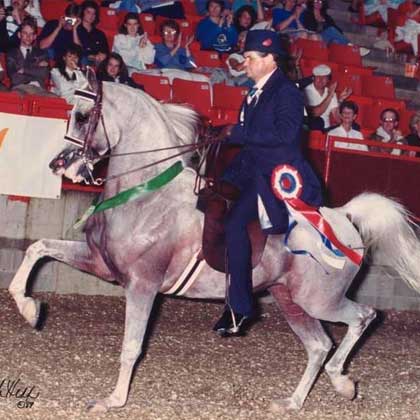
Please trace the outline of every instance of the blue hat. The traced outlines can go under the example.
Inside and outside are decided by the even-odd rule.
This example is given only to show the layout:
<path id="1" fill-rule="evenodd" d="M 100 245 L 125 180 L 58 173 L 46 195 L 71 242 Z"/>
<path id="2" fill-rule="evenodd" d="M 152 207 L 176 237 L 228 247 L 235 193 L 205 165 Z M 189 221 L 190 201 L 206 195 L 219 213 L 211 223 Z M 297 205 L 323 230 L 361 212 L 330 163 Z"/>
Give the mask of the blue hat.
<path id="1" fill-rule="evenodd" d="M 277 33 L 273 31 L 269 30 L 249 30 L 246 38 L 244 52 L 249 51 L 256 51 L 265 53 L 269 53 L 281 55 L 286 55 L 280 44 L 280 39 Z"/>

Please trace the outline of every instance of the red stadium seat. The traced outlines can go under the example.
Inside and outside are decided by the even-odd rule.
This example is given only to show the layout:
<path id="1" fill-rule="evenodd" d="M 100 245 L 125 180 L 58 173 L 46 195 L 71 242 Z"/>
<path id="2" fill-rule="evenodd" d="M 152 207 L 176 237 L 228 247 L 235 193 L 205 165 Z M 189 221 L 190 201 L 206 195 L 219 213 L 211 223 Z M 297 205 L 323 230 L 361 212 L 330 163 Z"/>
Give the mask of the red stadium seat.
<path id="1" fill-rule="evenodd" d="M 373 99 L 369 97 L 360 96 L 353 94 L 347 99 L 354 102 L 358 105 L 359 111 L 358 116 L 356 120 L 362 127 L 363 128 L 365 127 L 364 123 L 365 115 L 366 115 L 370 114 L 374 101 Z"/>
<path id="2" fill-rule="evenodd" d="M 331 78 L 338 83 L 337 87 L 337 91 L 341 93 L 347 86 L 352 89 L 353 94 L 357 95 L 361 95 L 362 91 L 362 87 L 361 76 L 357 74 L 353 75 L 348 73 L 334 72 Z"/>
<path id="3" fill-rule="evenodd" d="M 29 101 L 27 97 L 23 97 L 15 92 L 0 92 L 0 112 L 15 114 L 28 115 L 30 114 L 29 105 Z"/>
<path id="4" fill-rule="evenodd" d="M 100 7 L 99 20 L 98 28 L 102 30 L 113 31 L 116 33 L 118 32 L 119 22 L 120 22 L 119 18 L 118 11 L 114 9 L 104 7 Z"/>
<path id="5" fill-rule="evenodd" d="M 106 29 L 102 29 L 102 30 L 104 33 L 107 40 L 107 43 L 110 51 L 111 51 L 113 46 L 114 38 L 117 33 L 113 30 Z"/>
<path id="6" fill-rule="evenodd" d="M 366 75 L 373 75 L 373 71 L 375 70 L 375 67 L 367 66 L 344 65 L 343 65 L 339 65 L 339 72 L 348 73 L 354 75 L 361 75 L 359 76 Z"/>
<path id="7" fill-rule="evenodd" d="M 347 65 L 362 66 L 362 62 L 360 54 L 359 47 L 355 46 L 343 45 L 333 43 L 328 46 L 328 57 L 329 61 L 335 62 L 335 63 Z"/>
<path id="8" fill-rule="evenodd" d="M 312 59 L 317 60 L 321 62 L 329 61 L 328 54 L 328 49 L 325 43 L 321 41 L 312 40 L 299 38 L 292 44 L 291 48 L 292 50 L 303 49 L 302 57 L 306 59 Z"/>
<path id="9" fill-rule="evenodd" d="M 196 111 L 202 115 L 210 117 L 212 116 L 211 89 L 210 83 L 204 82 L 192 81 L 174 78 L 172 85 L 172 98 L 173 102 L 191 105 Z"/>
<path id="10" fill-rule="evenodd" d="M 242 103 L 248 92 L 248 88 L 244 87 L 228 86 L 224 84 L 213 84 L 213 108 L 215 109 L 218 123 L 229 124 L 233 124 L 237 122 L 239 113 Z"/>
<path id="11" fill-rule="evenodd" d="M 137 83 L 143 85 L 145 92 L 151 96 L 158 100 L 167 102 L 171 100 L 171 86 L 168 78 L 163 76 L 157 76 L 145 74 L 137 73 L 132 73 L 132 79 Z"/>
<path id="12" fill-rule="evenodd" d="M 391 77 L 385 76 L 378 76 L 375 75 L 371 76 L 362 76 L 362 92 L 363 96 L 369 96 L 374 98 L 378 98 L 395 99 L 395 92 L 393 80 Z"/>
<path id="13" fill-rule="evenodd" d="M 193 60 L 198 67 L 214 67 L 219 68 L 224 67 L 224 63 L 222 62 L 218 53 L 219 52 L 213 51 L 206 51 L 196 50 L 192 52 Z"/>
<path id="14" fill-rule="evenodd" d="M 41 13 L 46 22 L 47 21 L 57 19 L 64 15 L 65 10 L 69 3 L 59 0 L 42 0 L 40 3 L 40 7 Z"/>
<path id="15" fill-rule="evenodd" d="M 187 15 L 198 15 L 196 6 L 195 1 L 196 0 L 181 0 L 182 6 L 183 4 L 184 14 Z"/>
<path id="16" fill-rule="evenodd" d="M 145 33 L 146 31 L 148 35 L 153 35 L 155 32 L 155 23 L 153 15 L 148 13 L 142 13 L 139 15 L 141 24 Z"/>
<path id="17" fill-rule="evenodd" d="M 55 97 L 38 96 L 34 95 L 26 96 L 30 102 L 30 109 L 31 115 L 41 117 L 55 118 L 64 119 L 68 119 L 69 113 L 72 109 L 72 105 L 68 104 L 63 98 Z"/>

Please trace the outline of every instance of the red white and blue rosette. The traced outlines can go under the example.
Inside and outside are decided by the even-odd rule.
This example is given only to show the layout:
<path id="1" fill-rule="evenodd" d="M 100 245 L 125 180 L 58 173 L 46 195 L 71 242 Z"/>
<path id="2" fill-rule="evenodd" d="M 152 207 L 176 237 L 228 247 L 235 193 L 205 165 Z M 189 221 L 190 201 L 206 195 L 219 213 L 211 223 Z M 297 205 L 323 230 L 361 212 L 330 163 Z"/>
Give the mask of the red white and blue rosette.
<path id="1" fill-rule="evenodd" d="M 287 201 L 287 200 L 299 198 L 302 192 L 303 186 L 303 182 L 301 177 L 297 169 L 290 165 L 284 164 L 275 167 L 272 173 L 271 179 L 271 183 L 272 189 L 276 197 L 281 200 Z"/>
<path id="2" fill-rule="evenodd" d="M 275 167 L 272 173 L 271 180 L 271 185 L 273 192 L 278 199 L 284 201 L 288 207 L 290 205 L 289 211 L 296 212 L 313 226 L 320 234 L 323 239 L 324 244 L 332 251 L 334 246 L 341 253 L 350 259 L 355 264 L 360 265 L 364 257 L 351 248 L 343 244 L 336 236 L 333 229 L 317 208 L 309 205 L 300 199 L 303 188 L 303 181 L 301 176 L 296 168 L 287 164 L 283 164 Z M 306 253 L 306 251 L 301 252 Z"/>

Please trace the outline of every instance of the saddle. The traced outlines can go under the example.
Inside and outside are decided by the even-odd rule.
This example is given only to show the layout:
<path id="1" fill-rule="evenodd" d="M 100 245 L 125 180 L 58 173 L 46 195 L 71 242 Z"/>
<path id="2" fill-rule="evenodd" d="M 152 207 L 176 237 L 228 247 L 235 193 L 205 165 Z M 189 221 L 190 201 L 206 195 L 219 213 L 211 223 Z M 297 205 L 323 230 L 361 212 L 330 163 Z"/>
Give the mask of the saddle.
<path id="1" fill-rule="evenodd" d="M 220 272 L 226 273 L 226 256 L 225 233 L 224 223 L 227 214 L 232 204 L 239 196 L 239 191 L 232 185 L 220 179 L 223 172 L 240 150 L 238 146 L 225 145 L 220 143 L 211 146 L 208 152 L 206 160 L 206 169 L 205 174 L 206 186 L 199 190 L 197 208 L 204 212 L 204 225 L 202 243 L 202 253 L 205 260 L 212 268 Z M 252 267 L 257 266 L 261 259 L 264 249 L 267 237 L 262 231 L 260 226 L 259 219 L 248 223 L 248 231 L 251 242 L 252 250 Z"/>

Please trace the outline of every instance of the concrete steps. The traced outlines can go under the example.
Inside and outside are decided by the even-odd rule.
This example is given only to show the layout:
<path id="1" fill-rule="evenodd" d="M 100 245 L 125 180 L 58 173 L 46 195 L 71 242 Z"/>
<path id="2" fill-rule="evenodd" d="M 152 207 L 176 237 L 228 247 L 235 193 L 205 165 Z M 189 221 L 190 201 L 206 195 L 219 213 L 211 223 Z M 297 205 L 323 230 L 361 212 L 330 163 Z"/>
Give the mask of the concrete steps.
<path id="1" fill-rule="evenodd" d="M 334 19 L 338 25 L 353 44 L 365 47 L 371 49 L 370 54 L 364 57 L 362 61 L 365 66 L 371 66 L 376 68 L 374 74 L 391 76 L 393 78 L 397 98 L 407 101 L 408 108 L 420 109 L 420 84 L 419 80 L 412 78 L 408 78 L 404 76 L 405 64 L 406 57 L 395 55 L 389 56 L 385 51 L 374 48 L 374 45 L 377 40 L 377 28 L 353 23 L 358 18 L 356 14 L 351 13 L 347 10 L 350 3 L 342 0 L 330 0 L 329 5 L 329 13 Z"/>

